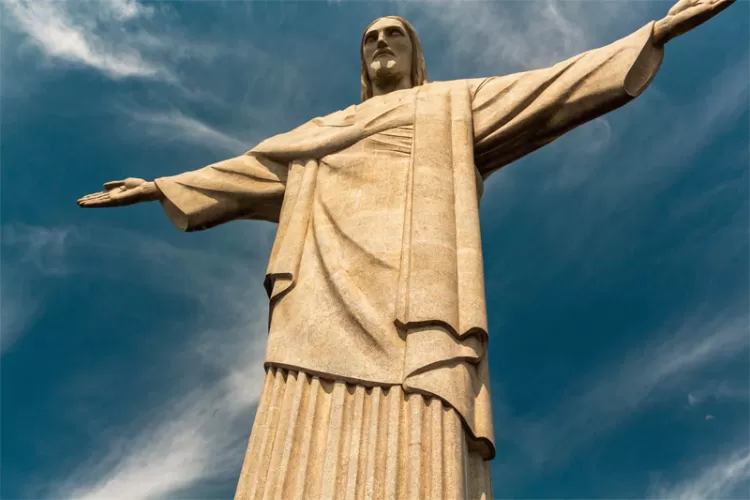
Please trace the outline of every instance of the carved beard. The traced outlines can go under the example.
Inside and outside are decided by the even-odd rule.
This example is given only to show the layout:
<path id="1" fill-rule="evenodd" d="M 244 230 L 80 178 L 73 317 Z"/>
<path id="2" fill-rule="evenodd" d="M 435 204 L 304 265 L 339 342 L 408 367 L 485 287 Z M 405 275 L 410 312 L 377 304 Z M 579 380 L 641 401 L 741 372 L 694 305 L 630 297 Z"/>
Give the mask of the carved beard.
<path id="1" fill-rule="evenodd" d="M 370 69 L 374 73 L 371 77 L 372 80 L 384 83 L 397 82 L 402 76 L 402 72 L 397 69 L 397 64 L 395 60 L 390 58 L 385 61 L 380 57 L 370 63 Z"/>

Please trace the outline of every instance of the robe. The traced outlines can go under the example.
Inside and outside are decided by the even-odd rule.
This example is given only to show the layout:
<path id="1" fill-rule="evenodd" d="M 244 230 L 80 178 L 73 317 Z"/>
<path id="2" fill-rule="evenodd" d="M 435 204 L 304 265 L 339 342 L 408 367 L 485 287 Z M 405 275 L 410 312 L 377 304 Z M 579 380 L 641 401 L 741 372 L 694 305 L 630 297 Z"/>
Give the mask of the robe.
<path id="1" fill-rule="evenodd" d="M 495 456 L 487 359 L 488 336 L 478 212 L 483 180 L 500 168 L 550 142 L 575 127 L 626 104 L 648 87 L 660 65 L 664 51 L 652 44 L 653 22 L 627 37 L 547 68 L 504 76 L 432 83 L 372 98 L 359 105 L 315 119 L 287 133 L 269 138 L 243 155 L 195 171 L 156 180 L 164 210 L 178 228 L 189 231 L 205 229 L 235 219 L 260 219 L 279 223 L 264 285 L 271 301 L 266 365 L 368 386 L 401 386 L 403 390 L 437 397 L 460 414 L 472 446 L 485 460 Z"/>

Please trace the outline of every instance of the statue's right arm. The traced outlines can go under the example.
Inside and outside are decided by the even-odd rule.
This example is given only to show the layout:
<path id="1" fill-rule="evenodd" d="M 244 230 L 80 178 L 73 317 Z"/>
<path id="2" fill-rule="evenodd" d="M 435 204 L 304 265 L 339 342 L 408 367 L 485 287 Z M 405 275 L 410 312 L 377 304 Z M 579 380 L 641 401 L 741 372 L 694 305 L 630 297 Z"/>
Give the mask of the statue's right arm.
<path id="1" fill-rule="evenodd" d="M 287 166 L 273 162 L 261 156 L 249 153 L 210 165 L 201 169 L 167 177 L 159 178 L 152 182 L 132 178 L 105 184 L 105 190 L 81 198 L 77 203 L 83 207 L 100 207 L 123 206 L 148 201 L 159 201 L 170 220 L 182 231 L 194 231 L 209 228 L 235 219 L 252 219 L 278 222 L 287 176 Z"/>

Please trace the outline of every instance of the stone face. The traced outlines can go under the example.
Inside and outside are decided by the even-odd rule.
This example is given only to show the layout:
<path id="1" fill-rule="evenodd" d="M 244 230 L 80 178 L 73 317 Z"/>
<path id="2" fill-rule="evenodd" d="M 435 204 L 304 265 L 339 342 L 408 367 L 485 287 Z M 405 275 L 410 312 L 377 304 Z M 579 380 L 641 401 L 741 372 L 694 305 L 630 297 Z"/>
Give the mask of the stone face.
<path id="1" fill-rule="evenodd" d="M 492 491 L 488 462 L 495 454 L 487 359 L 488 338 L 479 219 L 484 180 L 496 170 L 550 142 L 571 129 L 626 104 L 648 87 L 661 63 L 664 42 L 732 3 L 724 0 L 680 0 L 667 17 L 605 47 L 586 52 L 551 67 L 506 76 L 428 83 L 419 39 L 410 24 L 397 16 L 379 19 L 366 28 L 361 44 L 362 103 L 311 121 L 287 133 L 267 139 L 243 155 L 194 171 L 149 182 L 136 178 L 106 184 L 104 191 L 80 199 L 80 206 L 117 206 L 158 199 L 174 224 L 183 231 L 203 230 L 235 219 L 258 219 L 279 223 L 264 283 L 271 303 L 266 360 L 267 376 L 237 491 L 237 498 L 490 498 Z"/>

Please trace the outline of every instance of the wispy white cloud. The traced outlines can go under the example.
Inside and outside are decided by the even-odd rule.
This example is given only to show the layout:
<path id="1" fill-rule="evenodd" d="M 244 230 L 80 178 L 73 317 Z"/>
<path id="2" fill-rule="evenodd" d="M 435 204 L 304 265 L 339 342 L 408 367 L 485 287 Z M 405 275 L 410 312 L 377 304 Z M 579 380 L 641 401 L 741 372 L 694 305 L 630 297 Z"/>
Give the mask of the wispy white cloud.
<path id="1" fill-rule="evenodd" d="M 748 332 L 750 319 L 742 306 L 727 310 L 708 318 L 703 314 L 697 314 L 651 335 L 648 344 L 639 349 L 634 346 L 631 354 L 619 362 L 608 363 L 607 367 L 588 376 L 544 417 L 535 421 L 516 422 L 508 436 L 518 444 L 536 466 L 563 462 L 584 446 L 615 428 L 665 395 L 673 394 L 702 369 L 747 353 L 749 343 Z"/>
<path id="2" fill-rule="evenodd" d="M 66 250 L 74 229 L 70 227 L 62 228 L 46 228 L 37 226 L 21 225 L 7 225 L 2 227 L 2 240 L 4 246 L 18 251 L 18 263 L 31 265 L 41 273 L 47 275 L 64 275 L 69 271 L 66 262 Z"/>
<path id="3" fill-rule="evenodd" d="M 535 228 L 548 240 L 556 243 L 555 257 L 563 265 L 580 267 L 581 276 L 596 280 L 595 274 L 603 271 L 602 264 L 611 261 L 614 254 L 622 262 L 643 254 L 642 244 L 623 231 L 652 224 L 642 209 L 656 199 L 661 199 L 672 186 L 687 179 L 698 168 L 720 169 L 733 175 L 717 176 L 716 184 L 705 188 L 699 195 L 678 197 L 670 202 L 667 214 L 677 225 L 681 219 L 721 203 L 736 206 L 736 216 L 721 226 L 711 225 L 711 236 L 704 234 L 706 227 L 692 234 L 680 232 L 685 241 L 666 258 L 681 257 L 694 263 L 701 259 L 706 262 L 728 262 L 735 258 L 745 259 L 747 244 L 747 167 L 747 157 L 740 157 L 732 164 L 725 158 L 715 159 L 722 164 L 695 166 L 695 157 L 741 125 L 742 114 L 746 112 L 749 86 L 747 61 L 740 59 L 719 74 L 696 86 L 697 99 L 689 102 L 676 102 L 657 88 L 651 88 L 627 109 L 630 114 L 617 116 L 609 122 L 599 120 L 580 127 L 538 153 L 537 162 L 526 162 L 523 168 L 511 166 L 505 171 L 489 179 L 484 205 L 530 203 L 538 210 L 548 209 Z M 598 264 L 594 267 L 581 265 L 581 254 Z M 535 198 L 517 198 L 524 188 Z M 623 226 L 626 211 L 629 215 Z"/>
<path id="4" fill-rule="evenodd" d="M 2 226 L 2 244 L 5 255 L 0 283 L 0 353 L 4 353 L 31 328 L 43 311 L 45 300 L 44 291 L 32 288 L 32 276 L 36 275 L 55 276 L 59 277 L 69 274 L 69 268 L 66 262 L 67 241 L 70 237 L 70 228 L 46 228 L 22 225 Z M 31 273 L 24 272 L 24 269 L 32 269 Z"/>
<path id="5" fill-rule="evenodd" d="M 647 3 L 643 2 L 625 4 L 621 2 L 575 2 L 555 0 L 542 0 L 527 2 L 495 2 L 448 0 L 439 0 L 431 2 L 411 2 L 402 7 L 405 14 L 441 33 L 447 42 L 445 46 L 446 55 L 457 61 L 472 62 L 478 72 L 488 76 L 543 67 L 553 64 L 582 52 L 613 41 L 618 36 L 624 36 L 627 32 L 617 33 L 616 29 L 642 17 Z"/>
<path id="6" fill-rule="evenodd" d="M 80 279 L 93 272 L 114 284 L 124 280 L 136 279 L 161 291 L 174 291 L 198 300 L 193 331 L 180 331 L 185 344 L 174 347 L 169 362 L 187 373 L 209 368 L 217 375 L 194 385 L 191 376 L 175 383 L 161 406 L 144 411 L 136 421 L 124 427 L 107 429 L 108 441 L 98 443 L 95 454 L 79 466 L 67 477 L 54 479 L 43 491 L 33 486 L 32 495 L 59 498 L 97 499 L 101 498 L 142 499 L 162 498 L 202 480 L 233 480 L 232 473 L 241 463 L 252 420 L 252 409 L 258 400 L 264 377 L 263 363 L 267 324 L 267 299 L 261 286 L 252 286 L 253 278 L 258 278 L 265 262 L 263 249 L 255 253 L 244 250 L 242 257 L 218 256 L 212 251 L 174 246 L 160 239 L 140 233 L 109 228 L 93 230 L 69 227 L 54 229 L 31 226 L 9 226 L 4 228 L 4 243 L 19 247 L 38 271 L 64 269 L 66 273 Z M 253 223 L 253 246 L 270 247 L 274 226 Z M 5 300 L 3 306 L 3 329 L 8 321 Z M 107 266 L 93 266 L 95 261 L 106 258 Z M 137 278 L 132 277 L 132 266 L 138 267 Z M 235 235 L 244 239 L 244 231 Z M 3 279 L 3 296 L 7 290 Z"/>
<path id="7" fill-rule="evenodd" d="M 155 11 L 154 7 L 144 5 L 134 0 L 111 0 L 92 2 L 9 0 L 4 3 L 9 15 L 9 27 L 26 34 L 28 38 L 42 53 L 53 61 L 64 61 L 94 68 L 113 78 L 135 77 L 166 80 L 175 79 L 166 67 L 150 59 L 143 53 L 149 46 L 143 42 L 148 40 L 148 34 L 131 28 L 141 19 L 150 17 Z"/>
<path id="8" fill-rule="evenodd" d="M 160 290 L 178 292 L 198 301 L 195 330 L 180 332 L 186 343 L 175 350 L 169 361 L 187 373 L 208 368 L 218 375 L 193 386 L 177 382 L 163 404 L 144 413 L 138 420 L 123 428 L 107 429 L 108 441 L 100 443 L 100 451 L 76 468 L 70 476 L 56 479 L 43 490 L 33 487 L 33 496 L 88 499 L 109 498 L 135 499 L 160 498 L 202 480 L 232 480 L 231 474 L 241 463 L 252 420 L 252 410 L 260 393 L 264 376 L 263 364 L 268 312 L 266 295 L 260 286 L 251 286 L 265 262 L 262 250 L 249 253 L 245 250 L 241 259 L 228 254 L 218 259 L 214 252 L 175 246 L 162 240 L 139 233 L 110 228 L 91 230 L 73 227 L 49 228 L 21 225 L 3 227 L 3 246 L 19 256 L 28 271 L 46 276 L 72 275 L 77 279 L 86 279 L 86 274 L 92 272 L 114 284 L 132 278 L 132 267 L 138 267 L 137 280 Z M 6 350 L 31 326 L 44 296 L 24 294 L 24 276 L 19 267 L 12 277 L 5 271 L 2 282 L 2 350 Z M 254 227 L 252 241 L 255 246 L 270 247 L 274 232 L 271 224 L 251 223 Z M 108 264 L 99 267 L 91 264 L 105 257 Z"/>
<path id="9" fill-rule="evenodd" d="M 639 106 L 633 118 L 637 126 L 630 135 L 628 144 L 619 144 L 617 162 L 623 167 L 610 169 L 615 175 L 597 179 L 597 192 L 605 192 L 607 197 L 630 192 L 666 180 L 692 166 L 691 159 L 698 153 L 704 150 L 729 130 L 734 130 L 738 120 L 746 112 L 750 82 L 747 77 L 748 65 L 747 59 L 741 59 L 729 65 L 719 74 L 706 79 L 688 103 L 678 103 L 658 89 L 649 89 L 650 94 L 645 94 L 639 98 L 645 101 L 643 106 Z M 653 106 L 664 107 L 666 111 L 656 116 L 652 111 Z M 580 161 L 574 166 L 573 162 L 564 168 L 581 168 Z M 648 158 L 648 163 L 643 163 L 642 158 Z M 576 144 L 571 144 L 569 149 L 573 150 Z"/>
<path id="10" fill-rule="evenodd" d="M 213 355 L 209 362 L 222 366 L 225 376 L 211 386 L 189 390 L 187 395 L 169 403 L 151 415 L 144 425 L 121 432 L 119 438 L 107 444 L 108 451 L 81 466 L 71 475 L 49 492 L 53 497 L 92 500 L 104 498 L 129 500 L 162 498 L 200 481 L 215 479 L 234 479 L 227 475 L 240 465 L 252 421 L 248 417 L 259 396 L 264 376 L 263 365 L 265 312 L 260 304 L 247 304 L 245 296 L 223 297 L 223 307 L 230 301 L 233 309 L 244 309 L 245 314 L 233 319 L 237 326 L 217 332 L 202 332 L 192 348 Z M 221 352 L 213 347 L 219 337 L 232 345 L 232 349 Z M 225 314 L 227 310 L 218 310 L 218 314 Z"/>
<path id="11" fill-rule="evenodd" d="M 168 113 L 127 111 L 133 121 L 139 125 L 138 130 L 159 138 L 163 140 L 199 145 L 212 149 L 221 151 L 228 155 L 237 156 L 248 150 L 253 145 L 246 140 L 242 140 L 228 133 L 223 132 L 195 118 L 189 116 L 179 111 L 173 111 Z"/>
<path id="12" fill-rule="evenodd" d="M 726 498 L 746 498 L 750 490 L 750 450 L 744 448 L 724 455 L 700 469 L 686 471 L 684 480 L 670 486 L 655 486 L 650 489 L 650 498 L 663 498 L 673 500 L 700 500 Z"/>
<path id="13" fill-rule="evenodd" d="M 32 326 L 42 309 L 43 301 L 40 296 L 34 297 L 25 283 L 15 277 L 11 277 L 8 272 L 4 270 L 0 286 L 0 354 L 4 354 Z"/>
<path id="14" fill-rule="evenodd" d="M 708 400 L 725 401 L 747 401 L 750 397 L 750 391 L 746 388 L 742 388 L 735 386 L 725 380 L 720 382 L 712 382 L 704 383 L 700 388 L 690 391 L 687 396 L 688 405 L 692 407 L 701 405 Z"/>

